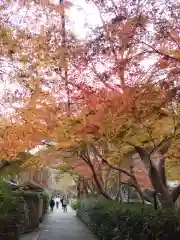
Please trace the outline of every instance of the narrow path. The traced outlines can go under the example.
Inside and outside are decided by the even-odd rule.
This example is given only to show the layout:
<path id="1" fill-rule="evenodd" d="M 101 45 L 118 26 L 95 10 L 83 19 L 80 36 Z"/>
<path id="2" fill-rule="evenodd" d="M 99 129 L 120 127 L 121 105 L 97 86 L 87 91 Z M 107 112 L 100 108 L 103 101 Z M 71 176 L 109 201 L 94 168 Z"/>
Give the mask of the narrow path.
<path id="1" fill-rule="evenodd" d="M 38 239 L 39 240 L 88 240 L 96 240 L 96 239 L 93 235 L 84 225 L 76 216 L 76 212 L 69 208 L 67 213 L 64 213 L 60 207 L 58 210 L 56 209 L 52 212 L 48 214 L 48 215 L 42 224 L 40 228 L 40 231 Z"/>

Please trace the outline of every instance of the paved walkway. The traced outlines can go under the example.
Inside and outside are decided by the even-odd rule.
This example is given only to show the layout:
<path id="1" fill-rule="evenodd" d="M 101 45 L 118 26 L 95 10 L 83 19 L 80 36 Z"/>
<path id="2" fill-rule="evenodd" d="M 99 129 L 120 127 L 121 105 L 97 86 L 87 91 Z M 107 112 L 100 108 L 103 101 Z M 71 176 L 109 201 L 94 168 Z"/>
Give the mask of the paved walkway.
<path id="1" fill-rule="evenodd" d="M 41 225 L 39 231 L 29 234 L 25 235 L 22 239 L 23 240 L 96 240 L 96 239 L 93 235 L 76 216 L 76 212 L 69 208 L 67 213 L 64 213 L 61 208 L 57 210 L 55 208 L 54 212 L 49 213 L 46 218 Z"/>

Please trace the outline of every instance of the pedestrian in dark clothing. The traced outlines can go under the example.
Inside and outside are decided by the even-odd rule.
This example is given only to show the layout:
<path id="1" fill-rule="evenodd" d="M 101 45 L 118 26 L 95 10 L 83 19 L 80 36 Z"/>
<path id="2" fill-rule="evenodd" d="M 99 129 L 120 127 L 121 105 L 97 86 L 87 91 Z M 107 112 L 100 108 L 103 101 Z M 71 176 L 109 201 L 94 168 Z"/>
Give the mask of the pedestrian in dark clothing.
<path id="1" fill-rule="evenodd" d="M 67 198 L 63 198 L 62 206 L 65 213 L 66 211 L 67 213 L 67 206 L 68 202 Z"/>
<path id="2" fill-rule="evenodd" d="M 62 207 L 63 210 L 63 201 L 64 197 L 62 197 L 60 201 L 61 201 Z"/>
<path id="3" fill-rule="evenodd" d="M 51 197 L 50 204 L 51 211 L 53 211 L 55 205 L 55 201 L 54 201 L 53 197 Z"/>

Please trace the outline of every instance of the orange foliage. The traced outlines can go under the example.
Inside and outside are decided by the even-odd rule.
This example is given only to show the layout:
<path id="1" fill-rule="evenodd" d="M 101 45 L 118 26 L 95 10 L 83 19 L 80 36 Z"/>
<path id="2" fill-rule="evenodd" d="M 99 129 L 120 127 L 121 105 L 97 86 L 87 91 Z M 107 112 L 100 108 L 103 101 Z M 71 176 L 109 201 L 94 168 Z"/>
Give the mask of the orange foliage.
<path id="1" fill-rule="evenodd" d="M 67 82 L 62 72 L 67 66 L 64 57 L 67 50 L 58 43 L 63 42 L 58 20 L 62 12 L 55 6 L 56 14 L 52 16 L 52 6 L 43 7 L 44 14 L 49 18 L 53 17 L 55 24 L 41 27 L 42 31 L 38 34 L 32 34 L 30 30 L 24 31 L 17 29 L 14 33 L 6 27 L 0 29 L 2 46 L 2 56 L 8 57 L 11 62 L 21 63 L 22 69 L 15 71 L 16 81 L 22 89 L 22 95 L 14 94 L 14 99 L 8 100 L 10 105 L 19 100 L 22 106 L 13 116 L 14 120 L 3 127 L 0 140 L 0 150 L 3 158 L 13 158 L 20 152 L 38 145 L 42 140 L 51 139 L 57 143 L 57 148 L 65 152 L 70 149 L 73 154 L 65 160 L 73 166 L 75 171 L 87 178 L 93 175 L 85 161 L 78 165 L 78 158 L 73 155 L 82 151 L 88 146 L 94 145 L 102 151 L 102 155 L 111 163 L 119 166 L 128 153 L 134 150 L 134 145 L 152 148 L 158 145 L 166 136 L 170 136 L 175 123 L 179 121 L 179 114 L 175 115 L 172 106 L 173 101 L 179 110 L 179 101 L 177 92 L 172 97 L 171 90 L 175 81 L 179 84 L 179 74 L 178 69 L 180 56 L 178 47 L 179 41 L 179 31 L 176 25 L 176 19 L 173 14 L 168 24 L 157 12 L 159 23 L 155 22 L 152 12 L 156 15 L 157 11 L 153 11 L 155 5 L 151 5 L 150 11 L 146 4 L 141 6 L 133 1 L 119 2 L 117 7 L 115 2 L 93 0 L 99 11 L 102 19 L 102 26 L 91 31 L 91 39 L 84 44 L 75 37 L 71 32 L 67 31 L 68 49 L 68 83 L 72 83 L 69 90 L 72 102 L 71 106 L 73 110 L 71 116 L 66 117 L 67 113 L 66 93 L 67 87 Z M 142 168 L 138 165 L 135 170 L 139 184 L 150 185 Z M 151 61 L 152 57 L 157 60 L 152 66 L 142 67 L 143 61 Z M 93 167 L 97 170 L 96 159 L 90 157 L 93 163 Z M 153 34 L 148 28 L 152 21 L 154 25 Z M 162 114 L 162 107 L 166 109 L 167 114 Z M 109 17 L 103 19 L 104 12 Z M 165 79 L 160 76 L 166 74 Z M 50 74 L 51 80 L 46 76 Z M 98 70 L 100 65 L 103 70 Z M 43 92 L 43 88 L 48 89 Z"/>
<path id="2" fill-rule="evenodd" d="M 72 167 L 73 167 L 73 171 L 78 174 L 78 175 L 83 176 L 83 177 L 88 179 L 92 177 L 92 172 L 91 170 L 85 162 L 81 160 L 77 161 Z"/>

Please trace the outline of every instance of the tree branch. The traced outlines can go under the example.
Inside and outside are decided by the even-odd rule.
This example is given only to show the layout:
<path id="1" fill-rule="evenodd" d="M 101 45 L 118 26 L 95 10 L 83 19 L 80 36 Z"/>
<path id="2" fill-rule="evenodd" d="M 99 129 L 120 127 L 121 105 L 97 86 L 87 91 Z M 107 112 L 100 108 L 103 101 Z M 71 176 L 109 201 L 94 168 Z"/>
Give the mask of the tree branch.
<path id="1" fill-rule="evenodd" d="M 111 168 L 130 177 L 133 181 L 132 180 L 131 185 L 135 188 L 139 195 L 142 201 L 143 202 L 144 202 L 143 195 L 143 194 L 139 185 L 135 176 L 133 172 L 129 173 L 129 172 L 121 168 L 115 166 L 111 164 L 105 159 L 102 156 L 95 146 L 93 144 L 93 147 L 98 156 L 101 158 L 102 162 L 109 166 Z"/>
<path id="2" fill-rule="evenodd" d="M 93 175 L 94 180 L 98 188 L 100 194 L 106 198 L 109 199 L 111 198 L 106 194 L 102 188 L 101 184 L 100 184 L 95 170 L 93 165 L 90 160 L 91 159 L 89 159 L 83 154 L 81 154 L 81 158 L 87 163 L 91 170 Z"/>
<path id="3" fill-rule="evenodd" d="M 119 199 L 121 203 L 122 201 L 122 197 L 121 184 L 121 172 L 119 172 L 118 175 L 118 187 L 115 199 L 117 200 L 115 201 L 119 201 Z"/>
<path id="4" fill-rule="evenodd" d="M 134 180 L 134 176 L 130 173 L 124 169 L 121 168 L 113 165 L 111 164 L 104 158 L 103 157 L 94 145 L 92 145 L 93 148 L 96 153 L 100 158 L 104 164 L 105 164 L 111 168 L 124 174 L 128 176 Z"/>
<path id="5" fill-rule="evenodd" d="M 134 187 L 139 195 L 140 199 L 141 199 L 143 204 L 144 204 L 144 197 L 140 187 L 138 183 L 135 175 L 133 170 L 133 166 L 131 166 L 131 173 L 134 177 Z"/>
<path id="6" fill-rule="evenodd" d="M 169 55 L 158 50 L 152 46 L 142 41 L 140 43 L 144 44 L 145 45 L 150 48 L 156 53 L 169 59 L 171 59 L 179 62 L 180 60 L 180 59 Z"/>
<path id="7" fill-rule="evenodd" d="M 104 183 L 104 189 L 106 193 L 109 177 L 109 176 L 111 172 L 112 168 L 109 168 L 105 176 Z"/>
<path id="8" fill-rule="evenodd" d="M 163 155 L 167 152 L 172 143 L 172 139 L 174 138 L 174 133 L 175 135 L 176 131 L 180 129 L 180 123 L 177 123 L 174 129 L 173 135 L 172 135 L 161 140 L 159 144 L 154 148 L 153 149 L 150 153 L 151 154 L 156 151 L 158 151 Z M 180 134 L 177 134 L 176 137 L 179 138 L 180 136 Z"/>
<path id="9" fill-rule="evenodd" d="M 135 149 L 139 155 L 141 159 L 146 167 L 146 169 L 149 169 L 151 167 L 152 163 L 150 157 L 150 155 L 147 150 L 141 147 L 137 146 L 135 146 Z"/>

